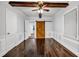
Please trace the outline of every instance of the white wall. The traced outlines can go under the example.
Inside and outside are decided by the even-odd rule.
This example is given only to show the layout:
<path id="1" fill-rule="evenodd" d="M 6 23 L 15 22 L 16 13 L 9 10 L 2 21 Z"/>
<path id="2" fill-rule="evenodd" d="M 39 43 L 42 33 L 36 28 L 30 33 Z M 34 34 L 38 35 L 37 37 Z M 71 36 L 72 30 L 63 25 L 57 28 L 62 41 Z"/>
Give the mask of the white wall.
<path id="1" fill-rule="evenodd" d="M 75 8 L 77 8 L 77 6 L 69 6 L 69 7 L 62 9 L 60 9 L 62 10 L 58 12 L 55 14 L 54 23 L 54 32 L 56 32 L 61 35 L 65 34 L 64 33 L 64 29 L 65 31 L 64 26 L 64 15 L 68 12 Z M 60 16 L 60 14 L 61 14 L 61 15 Z"/>
<path id="2" fill-rule="evenodd" d="M 30 35 L 31 34 L 30 31 L 30 25 L 28 20 L 26 18 L 25 23 L 25 39 L 27 39 Z"/>
<path id="3" fill-rule="evenodd" d="M 0 55 L 1 57 L 1 53 L 5 50 L 5 44 L 6 46 L 5 41 L 6 43 L 5 38 L 5 25 L 6 21 L 5 18 L 6 14 L 5 16 L 6 9 L 4 8 L 5 6 L 4 5 L 0 3 Z"/>
<path id="4" fill-rule="evenodd" d="M 5 8 L 3 8 L 0 4 L 0 36 L 6 35 L 5 34 L 5 15 L 6 17 L 5 12 L 6 12 Z"/>
<path id="5" fill-rule="evenodd" d="M 12 11 L 7 8 L 6 9 L 6 34 L 11 33 L 9 34 L 13 34 L 17 32 L 17 15 Z"/>
<path id="6" fill-rule="evenodd" d="M 53 17 L 54 19 L 53 14 L 51 18 L 51 16 L 44 16 L 41 18 L 37 17 L 39 16 L 33 17 L 29 17 L 29 20 L 34 21 L 53 21 Z"/>
<path id="7" fill-rule="evenodd" d="M 54 22 L 54 31 L 55 31 L 59 33 L 63 33 L 64 31 L 64 27 L 63 29 L 64 25 L 64 21 L 62 16 L 57 15 L 57 17 L 55 17 Z"/>
<path id="8" fill-rule="evenodd" d="M 53 21 L 49 22 L 45 22 L 45 38 L 51 38 L 53 33 Z M 52 18 L 52 20 L 53 20 L 53 19 Z"/>
<path id="9" fill-rule="evenodd" d="M 78 8 L 78 5 L 73 6 L 75 5 L 70 6 L 72 5 L 68 6 L 67 8 L 62 9 L 58 12 L 55 14 L 54 23 L 54 29 L 53 38 L 54 38 L 60 43 L 70 50 L 78 56 L 79 56 L 79 46 L 78 48 L 79 44 L 79 41 L 76 40 L 76 37 L 74 40 L 66 37 L 64 37 L 64 31 L 65 33 L 64 29 L 65 31 L 64 24 L 64 15 L 75 8 Z M 76 19 L 75 18 L 75 20 L 76 20 Z M 71 20 L 71 22 L 72 22 L 72 21 Z M 74 24 L 74 26 L 75 26 L 75 25 Z M 76 32 L 76 34 L 77 34 L 77 33 Z"/>
<path id="10" fill-rule="evenodd" d="M 16 46 L 20 43 L 24 41 L 24 24 L 25 16 L 24 18 L 23 14 L 15 12 L 15 11 L 9 8 L 7 8 L 6 11 L 6 33 L 10 33 L 11 34 L 7 34 L 6 37 L 6 46 L 7 44 L 6 48 L 7 46 L 6 51 L 7 52 L 12 49 L 12 48 Z"/>
<path id="11" fill-rule="evenodd" d="M 0 56 L 3 56 L 5 54 L 14 47 L 18 45 L 19 44 L 24 41 L 24 23 L 25 17 L 23 13 L 20 12 L 22 11 L 20 11 L 15 8 L 10 7 L 12 6 L 8 6 L 4 4 L 6 2 L 0 4 Z M 11 34 L 8 34 L 9 33 Z"/>
<path id="12" fill-rule="evenodd" d="M 18 31 L 16 32 L 22 32 L 23 34 L 24 30 L 24 23 L 25 17 L 23 15 L 19 15 L 18 13 L 17 18 L 17 29 Z"/>
<path id="13" fill-rule="evenodd" d="M 53 19 L 55 18 L 48 16 L 50 17 L 44 17 L 40 19 L 38 18 L 40 17 L 27 17 L 26 21 L 25 22 L 25 26 L 26 32 L 25 30 L 26 34 L 26 38 L 28 38 L 28 36 L 30 36 L 33 31 L 32 29 L 34 24 L 35 28 L 36 26 L 36 21 L 47 21 L 49 22 L 45 22 L 45 36 L 46 38 L 50 38 L 52 34 L 53 30 L 53 24 L 52 26 L 53 22 Z M 35 30 L 35 34 L 34 32 L 35 35 L 34 36 L 36 39 L 36 27 Z M 51 21 L 51 22 L 50 23 L 50 21 Z"/>
<path id="14" fill-rule="evenodd" d="M 78 29 L 77 33 L 78 31 L 77 35 L 78 33 L 78 41 L 79 39 L 79 18 L 77 15 L 78 18 L 77 23 L 78 21 L 77 27 L 78 27 L 77 31 Z M 78 14 L 79 16 L 79 5 L 78 7 Z"/>

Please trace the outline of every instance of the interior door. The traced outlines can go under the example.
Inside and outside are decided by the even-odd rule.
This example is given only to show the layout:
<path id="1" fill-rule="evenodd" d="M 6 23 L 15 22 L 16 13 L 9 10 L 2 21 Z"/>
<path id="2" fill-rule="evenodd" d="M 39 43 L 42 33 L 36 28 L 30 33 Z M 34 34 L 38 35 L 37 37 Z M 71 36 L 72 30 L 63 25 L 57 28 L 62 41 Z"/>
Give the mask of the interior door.
<path id="1" fill-rule="evenodd" d="M 45 21 L 37 21 L 36 24 L 36 40 L 37 50 L 37 54 L 43 56 L 44 56 L 44 52 L 45 40 Z"/>
<path id="2" fill-rule="evenodd" d="M 36 24 L 36 38 L 45 38 L 45 21 L 37 21 Z"/>

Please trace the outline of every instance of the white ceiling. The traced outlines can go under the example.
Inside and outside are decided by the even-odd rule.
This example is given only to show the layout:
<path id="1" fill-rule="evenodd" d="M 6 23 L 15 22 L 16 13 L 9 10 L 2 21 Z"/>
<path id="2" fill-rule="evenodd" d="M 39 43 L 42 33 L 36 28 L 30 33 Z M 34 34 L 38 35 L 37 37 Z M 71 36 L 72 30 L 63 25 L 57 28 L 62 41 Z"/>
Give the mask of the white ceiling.
<path id="1" fill-rule="evenodd" d="M 35 8 L 31 7 L 13 7 L 19 10 L 25 14 L 26 16 L 33 17 L 38 17 L 38 12 L 36 11 L 31 11 Z M 46 16 L 50 17 L 53 17 L 54 14 L 58 12 L 58 11 L 64 9 L 62 8 L 47 8 L 51 11 L 47 12 L 44 11 L 43 13 L 43 17 L 44 16 L 48 17 Z M 79 2 L 75 1 L 77 2 L 69 2 L 69 5 L 77 5 L 78 4 L 79 6 Z M 65 2 L 67 2 L 66 0 Z M 54 0 L 54 2 L 55 2 L 55 1 Z M 57 0 L 57 2 L 58 2 L 58 1 Z M 63 2 L 64 4 L 64 1 Z"/>
<path id="2" fill-rule="evenodd" d="M 29 7 L 15 7 L 24 13 L 26 15 L 30 17 L 34 17 L 38 16 L 38 12 L 36 11 L 31 11 L 35 8 Z M 50 11 L 49 12 L 43 11 L 43 16 L 53 16 L 56 12 L 60 10 L 60 8 L 48 8 Z"/>
<path id="3" fill-rule="evenodd" d="M 38 12 L 36 11 L 31 11 L 36 7 L 13 7 L 8 4 L 9 1 L 4 1 L 6 2 L 2 1 L 4 2 L 0 2 L 0 4 L 5 4 L 5 6 L 15 8 L 13 9 L 17 9 L 23 13 L 27 16 L 32 17 L 38 17 Z M 43 18 L 44 16 L 49 17 L 53 17 L 54 14 L 60 10 L 62 9 L 60 8 L 47 8 L 51 11 L 48 12 L 44 11 L 43 14 Z"/>
<path id="4" fill-rule="evenodd" d="M 33 17 L 31 16 L 35 17 L 38 17 L 38 12 L 36 11 L 31 11 L 35 8 L 31 7 L 12 7 L 19 10 L 25 14 L 27 16 Z M 43 15 L 44 16 L 48 17 L 46 16 L 50 17 L 48 16 L 52 17 L 50 16 L 54 17 L 52 16 L 60 10 L 64 8 L 47 8 L 51 11 L 47 12 L 45 12 L 44 10 Z M 72 2 L 74 1 L 70 2 L 69 1 L 69 5 L 79 5 L 79 2 L 78 1 Z M 4 3 L 6 3 L 10 6 L 8 3 L 8 0 L 7 2 L 3 2 Z M 57 2 L 58 2 L 58 1 L 57 0 Z M 66 1 L 65 0 L 65 2 L 66 2 Z M 2 3 L 2 2 L 1 2 L 1 3 Z"/>
<path id="5" fill-rule="evenodd" d="M 29 16 L 29 17 L 38 17 L 38 12 L 37 11 L 32 11 L 35 7 L 34 8 L 33 7 L 12 7 L 21 11 L 22 12 L 27 16 Z M 46 17 L 50 17 L 53 16 L 55 13 L 62 9 L 62 8 L 48 8 L 50 10 L 49 12 L 43 11 L 43 18 L 45 15 Z M 59 2 L 60 3 L 60 2 L 63 2 L 63 3 L 68 1 L 52 1 L 52 2 Z M 46 1 L 46 2 L 50 2 L 50 1 Z M 35 1 L 36 2 L 36 1 Z M 7 2 L 8 3 L 8 2 Z M 8 4 L 9 5 L 9 4 Z"/>

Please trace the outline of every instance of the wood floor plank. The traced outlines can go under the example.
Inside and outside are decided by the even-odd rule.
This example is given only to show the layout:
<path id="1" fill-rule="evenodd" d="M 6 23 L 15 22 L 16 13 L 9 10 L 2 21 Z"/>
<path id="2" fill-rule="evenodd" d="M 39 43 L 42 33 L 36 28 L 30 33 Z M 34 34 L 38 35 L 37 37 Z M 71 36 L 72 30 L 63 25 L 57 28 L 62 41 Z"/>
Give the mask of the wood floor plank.
<path id="1" fill-rule="evenodd" d="M 76 55 L 62 45 L 55 40 L 50 38 L 46 38 L 45 40 L 39 40 L 41 39 L 37 40 L 32 38 L 30 38 L 26 40 L 21 43 L 17 46 L 15 47 L 6 54 L 5 53 L 4 57 L 76 57 Z M 40 53 L 40 54 L 39 55 L 39 53 Z"/>

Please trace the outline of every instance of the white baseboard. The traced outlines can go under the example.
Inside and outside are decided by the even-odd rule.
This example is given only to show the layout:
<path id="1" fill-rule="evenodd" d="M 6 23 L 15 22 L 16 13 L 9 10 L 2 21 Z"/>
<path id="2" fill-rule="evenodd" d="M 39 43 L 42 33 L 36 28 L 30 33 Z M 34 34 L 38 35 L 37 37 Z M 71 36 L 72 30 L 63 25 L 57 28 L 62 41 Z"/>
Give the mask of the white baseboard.
<path id="1" fill-rule="evenodd" d="M 6 49 L 0 53 L 0 57 L 4 56 L 4 55 L 16 46 L 23 42 L 25 40 L 21 40 L 19 41 L 15 44 L 10 45 L 8 48 L 9 49 Z"/>
<path id="2" fill-rule="evenodd" d="M 25 38 L 21 37 L 20 41 L 18 37 L 18 40 L 14 41 L 14 43 L 13 43 L 8 46 L 7 45 L 5 42 L 5 46 L 6 44 L 4 51 L 3 49 L 0 53 L 0 57 L 4 56 L 6 53 L 18 45 L 25 40 L 23 39 Z M 18 36 L 19 35 L 23 36 L 22 32 L 21 35 L 19 32 Z M 16 37 L 16 39 L 17 39 L 17 38 Z"/>
<path id="3" fill-rule="evenodd" d="M 76 55 L 79 56 L 79 51 L 75 50 L 77 48 L 73 49 L 69 47 L 72 45 L 68 46 L 70 45 L 66 45 L 69 43 L 66 44 L 66 42 L 63 38 L 63 40 L 55 38 L 56 37 L 51 37 L 53 38 L 58 42 L 68 49 Z M 72 41 L 71 42 L 72 44 Z M 76 45 L 76 44 L 75 43 L 75 45 Z M 73 48 L 74 48 L 74 47 L 73 46 Z"/>

